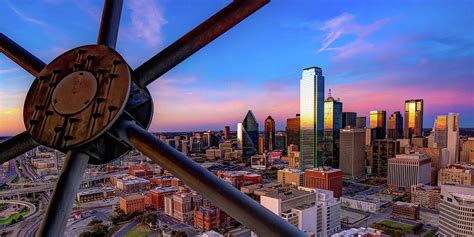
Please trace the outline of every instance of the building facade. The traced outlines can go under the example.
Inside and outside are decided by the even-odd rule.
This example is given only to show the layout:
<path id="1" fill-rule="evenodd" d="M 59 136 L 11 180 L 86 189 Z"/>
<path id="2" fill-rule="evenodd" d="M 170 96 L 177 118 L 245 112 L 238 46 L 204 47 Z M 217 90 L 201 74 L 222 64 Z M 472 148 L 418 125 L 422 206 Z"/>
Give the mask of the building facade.
<path id="1" fill-rule="evenodd" d="M 259 136 L 258 123 L 253 113 L 250 109 L 247 114 L 242 123 L 238 123 L 238 142 L 243 152 L 243 157 L 248 158 L 253 155 L 257 153 L 258 147 L 258 140 Z"/>
<path id="2" fill-rule="evenodd" d="M 388 121 L 388 135 L 387 137 L 391 139 L 398 139 L 403 137 L 403 118 L 400 112 L 401 111 L 395 111 L 390 117 Z"/>
<path id="3" fill-rule="evenodd" d="M 440 188 L 436 186 L 425 185 L 423 184 L 420 184 L 416 185 L 412 185 L 411 190 L 411 202 L 416 204 L 420 204 L 421 207 L 430 209 L 434 209 L 438 210 L 439 209 L 440 197 Z"/>
<path id="4" fill-rule="evenodd" d="M 292 118 L 288 118 L 287 121 L 286 129 L 287 143 L 289 145 L 293 144 L 294 145 L 300 146 L 300 114 L 296 114 L 296 117 Z"/>
<path id="5" fill-rule="evenodd" d="M 356 128 L 357 124 L 357 113 L 355 112 L 343 112 L 342 115 L 342 128 L 350 127 L 351 128 Z"/>
<path id="6" fill-rule="evenodd" d="M 441 199 L 439 221 L 439 236 L 445 237 L 452 236 L 456 236 L 469 237 L 474 236 L 474 186 L 456 185 L 441 185 Z"/>
<path id="7" fill-rule="evenodd" d="M 409 100 L 405 100 L 404 132 L 404 138 L 406 138 L 410 139 L 413 137 L 419 137 L 423 136 L 422 130 L 423 126 L 423 100 L 421 99 L 413 99 Z"/>
<path id="8" fill-rule="evenodd" d="M 400 149 L 400 145 L 399 141 L 391 139 L 380 139 L 378 140 L 374 140 L 373 144 L 370 147 L 369 155 L 368 159 L 371 172 L 371 175 L 382 178 L 387 178 L 387 169 L 388 159 L 395 157 L 399 153 Z"/>
<path id="9" fill-rule="evenodd" d="M 366 174 L 366 169 L 365 138 L 365 129 L 355 128 L 346 128 L 340 130 L 340 150 L 339 154 L 340 158 L 340 168 L 345 176 L 353 178 Z"/>
<path id="10" fill-rule="evenodd" d="M 343 103 L 330 96 L 324 101 L 324 166 L 330 166 L 335 168 L 339 168 L 339 154 L 340 130 L 342 127 L 342 109 Z"/>
<path id="11" fill-rule="evenodd" d="M 309 68 L 303 69 L 302 78 L 300 81 L 300 157 L 300 165 L 302 170 L 309 168 L 315 168 L 323 164 L 324 132 L 324 77 L 322 74 L 322 69 L 318 67 L 311 67 Z"/>
<path id="12" fill-rule="evenodd" d="M 356 128 L 366 128 L 366 119 L 367 121 L 366 117 L 356 117 Z"/>
<path id="13" fill-rule="evenodd" d="M 425 154 L 400 154 L 395 157 L 388 160 L 388 183 L 389 187 L 393 189 L 398 190 L 410 191 L 412 185 L 416 185 L 420 183 L 425 184 L 429 184 L 431 180 L 431 165 L 430 160 Z"/>
<path id="14" fill-rule="evenodd" d="M 126 213 L 124 214 L 129 214 L 135 212 L 143 212 L 145 208 L 145 196 L 136 194 L 132 195 L 130 195 L 122 197 L 119 198 L 119 202 L 120 208 L 121 209 Z"/>
<path id="15" fill-rule="evenodd" d="M 370 111 L 370 118 L 371 138 L 372 140 L 377 139 L 385 139 L 386 133 L 386 111 L 382 110 L 374 110 Z"/>
<path id="16" fill-rule="evenodd" d="M 420 205 L 412 203 L 397 201 L 392 206 L 392 215 L 398 217 L 413 220 L 418 220 L 420 217 Z"/>
<path id="17" fill-rule="evenodd" d="M 264 150 L 269 151 L 270 151 L 274 150 L 275 146 L 275 123 L 274 119 L 270 116 L 268 116 L 265 121 L 264 130 Z"/>
<path id="18" fill-rule="evenodd" d="M 298 187 L 299 186 L 304 186 L 304 172 L 298 169 L 294 169 L 287 168 L 280 170 L 277 171 L 277 182 L 281 184 L 290 184 Z"/>
<path id="19" fill-rule="evenodd" d="M 342 177 L 343 175 L 342 170 L 329 167 L 325 167 L 320 167 L 311 169 L 307 169 L 304 171 L 305 187 L 312 188 L 330 190 L 334 192 L 334 197 L 339 198 L 342 194 Z"/>
<path id="20" fill-rule="evenodd" d="M 474 185 L 474 165 L 470 164 L 458 164 L 454 165 L 451 165 L 446 168 L 441 168 L 438 174 L 438 186 L 440 186 L 444 184 L 451 184 L 470 185 Z"/>

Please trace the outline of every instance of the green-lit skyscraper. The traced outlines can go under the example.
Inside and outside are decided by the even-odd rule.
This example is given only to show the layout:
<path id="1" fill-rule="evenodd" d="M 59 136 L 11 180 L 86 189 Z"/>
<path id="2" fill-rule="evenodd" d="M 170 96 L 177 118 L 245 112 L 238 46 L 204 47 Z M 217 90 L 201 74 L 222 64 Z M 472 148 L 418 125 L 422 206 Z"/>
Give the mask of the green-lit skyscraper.
<path id="1" fill-rule="evenodd" d="M 324 77 L 322 74 L 322 69 L 318 67 L 311 67 L 309 68 L 303 69 L 302 78 L 300 81 L 300 165 L 301 170 L 313 168 L 323 165 L 324 131 Z"/>

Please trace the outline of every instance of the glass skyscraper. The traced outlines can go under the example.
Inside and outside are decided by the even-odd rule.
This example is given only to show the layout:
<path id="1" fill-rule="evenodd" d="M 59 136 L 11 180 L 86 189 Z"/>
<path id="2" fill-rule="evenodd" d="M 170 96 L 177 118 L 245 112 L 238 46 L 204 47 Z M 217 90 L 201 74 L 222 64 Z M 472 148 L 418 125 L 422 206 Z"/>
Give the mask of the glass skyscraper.
<path id="1" fill-rule="evenodd" d="M 325 100 L 324 105 L 324 142 L 324 166 L 331 166 L 335 168 L 339 168 L 339 152 L 340 130 L 342 127 L 342 102 L 336 100 L 330 96 Z"/>
<path id="2" fill-rule="evenodd" d="M 258 123 L 253 113 L 250 109 L 247 114 L 242 123 L 238 123 L 238 132 L 237 136 L 239 141 L 239 143 L 242 149 L 242 153 L 244 158 L 248 158 L 251 156 L 256 154 L 258 147 L 258 138 L 259 136 Z"/>
<path id="3" fill-rule="evenodd" d="M 372 140 L 377 139 L 385 139 L 386 131 L 386 111 L 380 110 L 372 110 L 374 111 L 370 111 L 370 118 L 371 138 Z"/>
<path id="4" fill-rule="evenodd" d="M 303 69 L 302 78 L 300 81 L 300 167 L 302 170 L 310 168 L 314 168 L 323 165 L 324 129 L 324 77 L 322 74 L 322 69 L 318 67 L 312 67 Z"/>
<path id="5" fill-rule="evenodd" d="M 400 111 L 395 111 L 390 117 L 388 121 L 388 138 L 397 139 L 402 138 L 403 132 L 403 119 L 401 115 Z"/>
<path id="6" fill-rule="evenodd" d="M 357 117 L 357 113 L 355 112 L 343 112 L 342 115 L 342 127 L 345 128 L 348 126 L 351 128 L 355 128 L 357 124 L 356 125 Z"/>
<path id="7" fill-rule="evenodd" d="M 420 137 L 424 134 L 422 134 L 423 120 L 423 100 L 421 99 L 413 99 L 411 100 L 405 100 L 405 105 L 404 138 Z"/>

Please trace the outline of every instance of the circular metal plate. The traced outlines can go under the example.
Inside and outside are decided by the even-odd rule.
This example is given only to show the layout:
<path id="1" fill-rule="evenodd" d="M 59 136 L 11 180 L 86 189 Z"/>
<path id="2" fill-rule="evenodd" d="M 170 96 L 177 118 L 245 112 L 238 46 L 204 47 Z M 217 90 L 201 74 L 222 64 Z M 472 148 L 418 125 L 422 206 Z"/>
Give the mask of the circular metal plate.
<path id="1" fill-rule="evenodd" d="M 129 68 L 123 58 L 115 51 L 105 46 L 97 45 L 89 45 L 70 50 L 55 59 L 41 71 L 39 76 L 33 83 L 27 95 L 24 108 L 24 123 L 29 133 L 38 143 L 58 149 L 64 149 L 82 145 L 96 138 L 108 129 L 115 121 L 123 111 L 129 95 L 131 80 Z"/>

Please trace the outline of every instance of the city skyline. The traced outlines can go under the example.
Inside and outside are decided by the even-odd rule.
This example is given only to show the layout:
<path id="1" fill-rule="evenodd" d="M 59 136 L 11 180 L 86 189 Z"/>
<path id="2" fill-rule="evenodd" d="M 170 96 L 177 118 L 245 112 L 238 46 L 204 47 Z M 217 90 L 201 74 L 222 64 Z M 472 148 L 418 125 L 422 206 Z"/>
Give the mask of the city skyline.
<path id="1" fill-rule="evenodd" d="M 317 66 L 324 68 L 327 87 L 343 101 L 345 111 L 357 112 L 359 116 L 368 116 L 370 110 L 381 109 L 390 114 L 404 109 L 404 100 L 421 97 L 425 102 L 423 128 L 430 128 L 437 115 L 455 112 L 460 114 L 460 127 L 474 127 L 474 101 L 472 75 L 472 34 L 466 34 L 473 19 L 472 14 L 463 14 L 468 8 L 469 1 L 450 4 L 446 1 L 438 1 L 426 6 L 420 3 L 409 3 L 387 10 L 382 3 L 353 6 L 325 3 L 325 12 L 316 16 L 309 10 L 314 2 L 304 1 L 295 6 L 275 1 L 248 19 L 249 23 L 240 25 L 208 46 L 204 51 L 213 57 L 204 58 L 203 53 L 198 53 L 151 86 L 151 92 L 155 100 L 155 114 L 150 130 L 158 132 L 175 131 L 222 130 L 224 125 L 230 125 L 232 130 L 247 110 L 252 109 L 262 125 L 264 119 L 270 114 L 275 120 L 277 130 L 284 130 L 286 119 L 299 112 L 299 75 L 302 67 Z M 88 1 L 74 4 L 67 4 L 61 1 L 34 2 L 29 4 L 6 1 L 0 11 L 1 19 L 10 23 L 1 26 L 0 31 L 8 35 L 47 63 L 70 47 L 93 43 L 100 20 L 101 3 Z M 124 4 L 124 12 L 117 50 L 135 67 L 209 15 L 228 3 L 224 1 L 210 1 L 198 7 L 195 3 L 133 1 Z M 22 110 L 25 95 L 32 80 L 30 76 L 2 54 L 0 58 L 0 121 L 0 135 L 13 135 L 24 130 Z M 141 29 L 150 29 L 135 37 L 125 37 Z M 145 3 L 148 10 L 139 10 Z M 280 18 L 271 17 L 278 11 Z M 445 16 L 438 20 L 439 11 Z M 33 38 L 27 32 L 32 32 L 37 37 Z M 422 9 L 424 13 L 422 18 L 418 13 Z M 44 8 L 56 9 L 52 13 Z M 53 19 L 64 19 L 59 22 Z M 179 13 L 175 16 L 170 12 Z"/>

